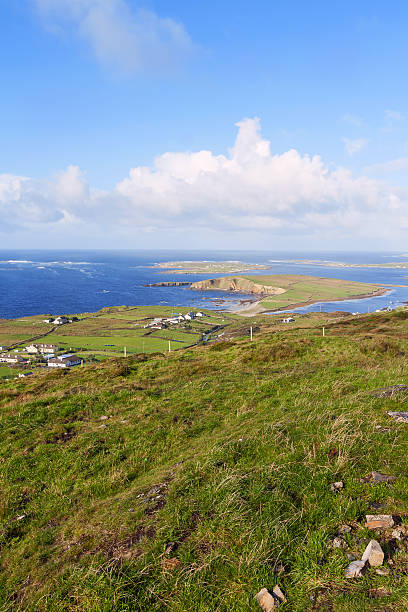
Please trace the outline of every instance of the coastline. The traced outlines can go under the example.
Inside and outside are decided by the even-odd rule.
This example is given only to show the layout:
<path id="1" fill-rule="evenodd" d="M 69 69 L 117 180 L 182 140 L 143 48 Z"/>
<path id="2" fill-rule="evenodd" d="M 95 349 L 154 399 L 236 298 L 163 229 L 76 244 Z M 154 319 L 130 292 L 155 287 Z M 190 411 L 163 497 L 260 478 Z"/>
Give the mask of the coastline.
<path id="1" fill-rule="evenodd" d="M 283 307 L 275 309 L 261 307 L 261 303 L 265 296 L 260 299 L 255 301 L 249 305 L 244 306 L 231 312 L 243 316 L 255 316 L 259 314 L 275 313 L 291 311 L 293 309 L 300 308 L 318 303 L 338 302 L 364 299 L 374 297 L 378 297 L 387 293 L 390 290 L 385 288 L 381 288 L 373 293 L 369 293 L 361 294 L 351 297 L 327 299 L 312 300 L 296 303 Z"/>

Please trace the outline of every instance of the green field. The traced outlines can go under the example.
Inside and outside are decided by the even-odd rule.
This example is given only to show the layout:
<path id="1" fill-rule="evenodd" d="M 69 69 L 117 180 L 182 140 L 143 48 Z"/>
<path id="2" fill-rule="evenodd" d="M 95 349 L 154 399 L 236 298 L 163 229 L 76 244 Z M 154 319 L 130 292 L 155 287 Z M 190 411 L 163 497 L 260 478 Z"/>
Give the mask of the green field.
<path id="1" fill-rule="evenodd" d="M 279 584 L 287 599 L 280 611 L 397 612 L 408 609 L 408 476 L 406 466 L 408 425 L 394 421 L 386 411 L 406 411 L 407 390 L 383 393 L 382 388 L 408 382 L 408 310 L 403 310 L 357 317 L 315 314 L 297 318 L 293 327 L 282 329 L 279 316 L 257 316 L 253 343 L 248 336 L 248 321 L 233 320 L 219 343 L 189 348 L 172 354 L 109 359 L 100 364 L 66 371 L 40 372 L 31 378 L 1 383 L 0 394 L 1 527 L 0 570 L 0 607 L 2 611 L 90 612 L 109 611 L 245 612 L 261 610 L 254 598 L 259 589 Z M 351 554 L 358 559 L 373 536 L 386 553 L 381 576 L 370 566 L 359 580 L 343 576 Z M 394 514 L 397 527 L 373 531 L 364 526 L 366 514 Z M 397 477 L 393 482 L 371 483 L 368 477 L 373 471 Z M 330 484 L 342 481 L 342 492 L 332 492 Z"/>
<path id="2" fill-rule="evenodd" d="M 222 314 L 212 311 L 205 311 L 206 317 L 172 326 L 162 330 L 151 330 L 144 327 L 155 317 L 170 317 L 173 313 L 175 308 L 163 306 L 139 307 L 128 307 L 122 306 L 103 309 L 96 313 L 75 314 L 80 319 L 73 323 L 58 327 L 49 333 L 53 326 L 41 323 L 42 317 L 26 317 L 22 320 L 0 320 L 0 344 L 4 346 L 25 346 L 35 337 L 37 342 L 56 343 L 64 353 L 69 350 L 79 352 L 84 358 L 94 353 L 99 357 L 123 354 L 125 346 L 128 354 L 169 351 L 169 341 L 172 350 L 196 344 L 208 330 L 217 325 L 229 325 L 237 319 L 233 314 Z M 187 313 L 189 308 L 179 308 L 176 312 Z"/>
<path id="3" fill-rule="evenodd" d="M 310 277 L 302 275 L 276 275 L 260 276 L 245 276 L 244 278 L 248 279 L 260 284 L 284 288 L 286 292 L 275 296 L 269 296 L 263 299 L 259 305 L 261 309 L 275 309 L 290 308 L 298 304 L 347 299 L 351 299 L 357 296 L 373 294 L 382 288 L 378 285 L 336 279 L 315 277 Z"/>

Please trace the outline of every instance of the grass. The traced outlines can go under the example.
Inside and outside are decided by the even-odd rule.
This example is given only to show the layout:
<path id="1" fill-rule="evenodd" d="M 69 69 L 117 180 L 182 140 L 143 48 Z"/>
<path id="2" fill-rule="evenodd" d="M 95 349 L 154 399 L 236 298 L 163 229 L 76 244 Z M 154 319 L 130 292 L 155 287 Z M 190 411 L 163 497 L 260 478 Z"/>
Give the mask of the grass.
<path id="1" fill-rule="evenodd" d="M 173 313 L 175 308 L 163 306 L 139 307 L 122 307 L 104 308 L 96 313 L 84 313 L 75 315 L 80 319 L 76 322 L 58 327 L 53 330 L 53 326 L 41 322 L 42 317 L 27 317 L 23 320 L 0 320 L 0 346 L 27 345 L 33 337 L 38 342 L 55 343 L 63 350 L 71 349 L 83 353 L 96 352 L 100 355 L 122 354 L 125 346 L 129 353 L 149 353 L 168 350 L 168 342 L 173 343 L 173 348 L 185 347 L 197 343 L 208 330 L 220 324 L 228 326 L 239 317 L 228 314 L 222 315 L 210 310 L 204 310 L 206 316 L 201 319 L 196 319 L 188 323 L 176 325 L 163 330 L 152 331 L 143 327 L 155 317 L 170 317 Z M 187 313 L 189 308 L 178 308 L 176 312 Z"/>
<path id="2" fill-rule="evenodd" d="M 408 530 L 408 477 L 406 469 L 408 426 L 389 419 L 386 410 L 405 410 L 407 396 L 377 397 L 371 392 L 384 386 L 407 382 L 408 311 L 326 319 L 326 337 L 321 336 L 322 317 L 298 317 L 295 326 L 281 330 L 277 317 L 257 317 L 254 342 L 248 341 L 248 322 L 234 321 L 220 342 L 165 355 L 136 356 L 65 372 L 47 372 L 31 378 L 5 383 L 0 387 L 2 492 L 0 599 L 3 610 L 101 611 L 159 610 L 241 612 L 260 609 L 253 596 L 262 588 L 279 584 L 288 599 L 280 610 L 397 611 L 408 608 L 408 554 L 405 540 L 398 541 L 383 530 L 375 535 L 393 562 L 388 576 L 379 576 L 370 568 L 361 580 L 347 580 L 343 573 L 349 552 L 360 556 L 372 535 L 364 526 L 364 514 L 376 513 L 371 504 L 383 504 L 377 512 L 398 514 Z M 360 479 L 373 470 L 398 477 L 393 484 L 366 484 Z M 333 549 L 330 543 L 343 523 L 352 526 L 344 549 Z M 337 495 L 330 490 L 330 482 L 343 480 L 345 490 Z"/>

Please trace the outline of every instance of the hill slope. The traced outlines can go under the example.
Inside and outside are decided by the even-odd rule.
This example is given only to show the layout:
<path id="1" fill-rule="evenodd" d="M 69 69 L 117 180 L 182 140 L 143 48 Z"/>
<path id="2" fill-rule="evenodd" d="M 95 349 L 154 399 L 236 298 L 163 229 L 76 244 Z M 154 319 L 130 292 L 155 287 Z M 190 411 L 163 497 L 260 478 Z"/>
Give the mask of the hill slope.
<path id="1" fill-rule="evenodd" d="M 408 608 L 406 535 L 408 491 L 406 456 L 408 425 L 394 422 L 385 412 L 405 409 L 407 394 L 372 394 L 381 387 L 407 382 L 408 313 L 401 311 L 332 323 L 322 338 L 320 328 L 277 331 L 264 320 L 252 343 L 245 337 L 165 355 L 155 355 L 118 359 L 75 371 L 50 373 L 0 386 L 1 437 L 0 444 L 3 480 L 0 591 L 1 610 L 118 610 L 237 611 L 260 610 L 253 596 L 261 589 L 278 583 L 288 599 L 280 610 L 400 610 Z M 391 560 L 389 575 L 377 575 L 373 567 L 360 579 L 345 579 L 344 572 L 350 553 L 360 557 L 373 533 L 364 527 L 364 515 L 377 513 L 400 515 L 403 526 L 399 539 L 387 529 L 374 534 Z M 370 484 L 360 480 L 373 470 L 398 477 L 393 483 Z M 351 526 L 338 549 L 331 544 L 341 525 Z M 329 488 L 334 481 L 343 481 L 345 490 L 337 494 Z"/>

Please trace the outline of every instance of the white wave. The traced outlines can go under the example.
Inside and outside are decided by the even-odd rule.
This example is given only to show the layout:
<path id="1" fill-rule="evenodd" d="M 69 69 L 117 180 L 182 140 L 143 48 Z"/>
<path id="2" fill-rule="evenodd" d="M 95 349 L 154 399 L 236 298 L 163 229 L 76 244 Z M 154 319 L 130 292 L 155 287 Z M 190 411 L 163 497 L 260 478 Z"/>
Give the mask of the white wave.
<path id="1" fill-rule="evenodd" d="M 29 260 L 2 260 L 4 261 L 0 261 L 0 264 L 8 264 L 6 263 L 13 264 L 19 264 L 30 263 L 34 263 L 33 261 Z"/>

